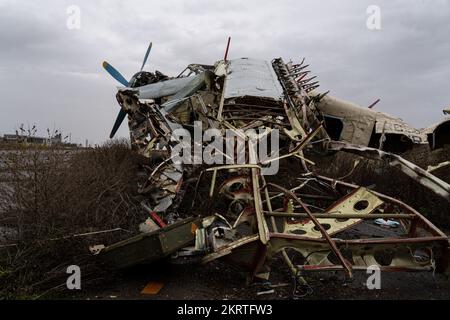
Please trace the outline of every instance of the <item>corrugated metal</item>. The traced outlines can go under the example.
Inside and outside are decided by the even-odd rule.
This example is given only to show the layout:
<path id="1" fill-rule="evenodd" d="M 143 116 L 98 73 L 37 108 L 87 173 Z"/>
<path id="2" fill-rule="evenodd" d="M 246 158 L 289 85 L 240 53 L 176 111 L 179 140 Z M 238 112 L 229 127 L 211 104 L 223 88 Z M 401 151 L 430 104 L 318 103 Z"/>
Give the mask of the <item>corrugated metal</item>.
<path id="1" fill-rule="evenodd" d="M 242 58 L 240 59 L 232 60 L 229 62 L 227 79 L 224 98 L 226 99 L 245 96 L 251 96 L 269 98 L 276 100 L 281 100 L 283 91 L 271 64 L 267 61 L 248 58 Z"/>

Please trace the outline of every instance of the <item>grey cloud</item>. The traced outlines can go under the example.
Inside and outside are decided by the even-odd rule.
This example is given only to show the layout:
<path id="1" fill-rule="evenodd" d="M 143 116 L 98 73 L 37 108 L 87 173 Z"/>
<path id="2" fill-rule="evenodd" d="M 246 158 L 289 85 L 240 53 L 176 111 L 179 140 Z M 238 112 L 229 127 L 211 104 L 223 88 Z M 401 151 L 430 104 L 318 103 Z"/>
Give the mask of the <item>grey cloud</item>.
<path id="1" fill-rule="evenodd" d="M 149 41 L 155 43 L 146 69 L 175 74 L 191 62 L 210 63 L 222 58 L 228 35 L 232 36 L 231 57 L 249 56 L 268 60 L 280 56 L 297 60 L 306 57 L 314 74 L 319 76 L 322 89 L 342 98 L 366 105 L 380 97 L 383 101 L 375 108 L 398 116 L 418 127 L 424 127 L 442 118 L 441 109 L 450 103 L 450 93 L 447 87 L 450 71 L 450 38 L 450 6 L 449 1 L 358 0 L 348 1 L 213 1 L 118 1 L 114 0 L 102 1 L 75 0 L 67 1 L 0 1 L 0 92 L 2 99 L 0 123 L 0 134 L 11 131 L 20 122 L 37 123 L 42 130 L 55 124 L 81 142 L 87 139 L 97 143 L 106 140 L 118 109 L 115 99 L 115 88 L 119 84 L 101 69 L 101 61 L 107 60 L 129 79 L 139 68 Z M 382 12 L 382 31 L 371 31 L 366 28 L 366 7 L 372 4 L 380 5 Z M 82 15 L 82 29 L 72 32 L 66 28 L 66 7 L 72 4 L 79 5 Z M 124 124 L 118 133 L 123 136 L 129 135 Z"/>

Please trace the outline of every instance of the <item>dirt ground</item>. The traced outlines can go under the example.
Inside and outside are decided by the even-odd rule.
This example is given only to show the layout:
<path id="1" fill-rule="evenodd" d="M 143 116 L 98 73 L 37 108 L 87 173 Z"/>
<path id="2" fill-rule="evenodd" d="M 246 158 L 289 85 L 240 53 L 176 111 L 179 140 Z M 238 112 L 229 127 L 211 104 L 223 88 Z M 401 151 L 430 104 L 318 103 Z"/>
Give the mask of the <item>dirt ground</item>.
<path id="1" fill-rule="evenodd" d="M 351 280 L 346 278 L 343 272 L 312 272 L 303 274 L 309 285 L 300 288 L 296 286 L 289 270 L 281 256 L 276 256 L 271 263 L 271 272 L 269 281 L 246 285 L 245 274 L 229 265 L 217 260 L 205 265 L 195 264 L 179 264 L 168 258 L 155 264 L 137 266 L 111 275 L 107 278 L 92 282 L 88 281 L 78 293 L 65 296 L 70 299 L 107 300 L 115 299 L 186 300 L 284 300 L 292 299 L 311 300 L 338 300 L 342 299 L 351 300 L 357 299 L 368 300 L 446 300 L 450 299 L 450 275 L 436 274 L 432 272 L 413 273 L 399 272 L 392 273 L 382 272 L 380 278 L 380 289 L 369 290 L 366 284 L 370 274 L 363 272 L 356 272 Z M 384 230 L 380 227 L 362 224 L 356 228 L 356 232 L 375 233 L 387 232 L 395 233 L 396 229 Z M 163 287 L 156 295 L 141 294 L 142 289 L 150 282 L 162 283 Z M 263 294 L 259 293 L 272 290 L 272 293 Z M 450 230 L 445 233 L 450 235 Z"/>
<path id="2" fill-rule="evenodd" d="M 231 267 L 220 262 L 215 262 L 205 265 L 176 265 L 164 262 L 149 266 L 141 266 L 116 274 L 113 279 L 85 285 L 79 293 L 68 295 L 68 299 L 86 299 L 91 300 L 102 299 L 123 299 L 180 300 L 232 300 L 236 299 L 269 300 L 302 299 L 309 300 L 348 299 L 381 300 L 385 299 L 394 300 L 421 299 L 450 299 L 450 278 L 443 275 L 428 273 L 381 273 L 381 289 L 369 290 L 365 285 L 369 275 L 364 273 L 357 273 L 352 280 L 345 280 L 343 273 L 327 273 L 323 272 L 310 274 L 306 277 L 310 287 L 308 291 L 298 292 L 299 296 L 293 296 L 294 284 L 287 268 L 280 260 L 273 263 L 278 266 L 271 274 L 270 283 L 258 283 L 246 286 L 244 275 L 237 272 Z M 147 295 L 141 294 L 141 290 L 151 281 L 161 282 L 165 285 L 157 295 Z M 271 290 L 275 293 L 258 295 L 258 292 Z"/>

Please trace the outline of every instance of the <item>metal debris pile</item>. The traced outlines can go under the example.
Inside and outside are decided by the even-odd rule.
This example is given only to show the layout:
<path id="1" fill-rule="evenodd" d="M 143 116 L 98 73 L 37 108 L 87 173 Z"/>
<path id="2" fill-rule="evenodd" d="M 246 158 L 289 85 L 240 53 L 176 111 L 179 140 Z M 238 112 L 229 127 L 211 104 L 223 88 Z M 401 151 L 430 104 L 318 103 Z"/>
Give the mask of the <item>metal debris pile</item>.
<path id="1" fill-rule="evenodd" d="M 444 201 L 450 201 L 450 186 L 446 183 L 397 155 L 375 147 L 403 136 L 410 137 L 421 136 L 414 130 L 386 131 L 389 125 L 380 126 L 380 119 L 387 119 L 366 110 L 354 111 L 353 107 L 319 92 L 316 77 L 311 77 L 304 60 L 297 64 L 278 58 L 270 62 L 246 58 L 230 60 L 226 57 L 213 65 L 190 65 L 177 77 L 145 75 L 151 81 L 142 86 L 126 85 L 116 93 L 121 109 L 112 136 L 124 118 L 128 116 L 132 147 L 139 154 L 151 160 L 152 165 L 145 165 L 147 180 L 139 188 L 147 200 L 141 203 L 150 216 L 141 226 L 142 234 L 101 249 L 97 255 L 119 268 L 167 257 L 204 263 L 220 259 L 238 266 L 247 273 L 249 281 L 269 278 L 273 256 L 281 255 L 294 276 L 300 279 L 306 271 L 344 271 L 348 276 L 374 265 L 385 271 L 430 271 L 443 272 L 447 269 L 449 253 L 449 238 L 423 216 L 405 203 L 363 187 L 315 174 L 315 164 L 307 155 L 314 153 L 326 156 L 335 152 L 352 152 L 364 157 L 381 158 L 442 197 Z M 225 136 L 225 129 L 236 133 L 232 138 L 225 138 L 224 143 L 241 141 L 240 147 L 225 155 L 232 161 L 223 165 L 207 164 L 194 157 L 192 163 L 173 163 L 174 150 L 180 143 L 173 135 L 180 128 L 192 133 L 215 129 Z M 241 130 L 258 129 L 260 134 L 269 137 L 278 131 L 280 144 L 275 157 L 258 159 L 252 137 L 242 136 Z M 393 221 L 397 228 L 385 229 L 375 226 L 374 221 Z M 278 174 L 265 176 L 264 171 L 275 161 L 279 163 Z M 208 145 L 195 142 L 189 146 L 204 153 Z M 333 121 L 332 112 L 343 114 L 341 124 Z M 235 161 L 243 150 L 246 162 L 240 164 Z M 422 139 L 412 139 L 408 143 L 427 143 Z M 138 73 L 130 83 L 145 77 Z M 333 110 L 326 115 L 323 110 Z"/>

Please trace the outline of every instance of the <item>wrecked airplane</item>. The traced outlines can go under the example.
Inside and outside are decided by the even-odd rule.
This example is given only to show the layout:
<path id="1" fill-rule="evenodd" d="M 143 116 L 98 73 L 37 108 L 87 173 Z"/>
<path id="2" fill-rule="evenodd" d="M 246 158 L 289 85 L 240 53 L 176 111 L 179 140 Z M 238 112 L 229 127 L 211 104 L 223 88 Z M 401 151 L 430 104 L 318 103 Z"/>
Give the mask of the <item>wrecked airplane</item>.
<path id="1" fill-rule="evenodd" d="M 374 265 L 385 271 L 429 271 L 444 272 L 448 269 L 449 238 L 421 214 L 401 201 L 363 187 L 317 175 L 308 155 L 314 153 L 324 156 L 337 152 L 349 152 L 365 157 L 383 159 L 438 195 L 450 202 L 450 185 L 397 155 L 389 152 L 428 142 L 426 136 L 393 117 L 318 93 L 318 82 L 309 77 L 304 60 L 297 64 L 278 58 L 270 62 L 251 58 L 228 59 L 228 46 L 224 58 L 213 65 L 192 64 L 176 77 L 142 71 L 148 57 L 150 46 L 140 71 L 129 82 L 107 62 L 104 68 L 125 87 L 118 88 L 117 99 L 121 109 L 111 133 L 111 138 L 127 116 L 132 147 L 139 155 L 152 160 L 143 166 L 146 171 L 146 181 L 138 186 L 147 200 L 141 204 L 150 216 L 141 226 L 142 234 L 95 251 L 98 257 L 118 268 L 154 261 L 166 257 L 204 263 L 219 259 L 240 267 L 248 276 L 248 280 L 269 279 L 273 256 L 280 255 L 301 285 L 305 272 L 334 270 L 344 272 L 349 277 Z M 203 138 L 207 130 L 214 130 L 216 138 L 223 137 L 213 149 L 202 141 L 181 141 L 179 133 L 194 134 L 199 131 Z M 258 155 L 257 138 L 271 138 L 276 132 L 279 136 L 278 147 L 265 158 Z M 375 233 L 366 231 L 378 219 L 398 222 L 399 228 Z M 223 164 L 199 162 L 196 156 L 206 153 L 224 156 Z M 174 161 L 180 154 L 180 150 L 188 151 L 191 161 Z M 277 172 L 269 175 L 265 169 L 278 162 Z M 245 133 L 254 128 L 253 135 Z M 231 143 L 232 147 L 223 151 Z"/>

